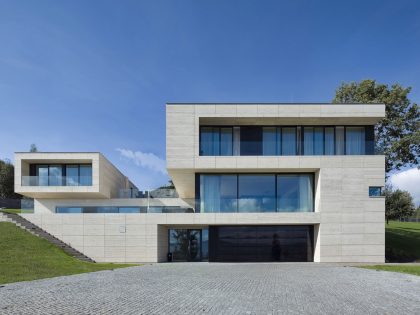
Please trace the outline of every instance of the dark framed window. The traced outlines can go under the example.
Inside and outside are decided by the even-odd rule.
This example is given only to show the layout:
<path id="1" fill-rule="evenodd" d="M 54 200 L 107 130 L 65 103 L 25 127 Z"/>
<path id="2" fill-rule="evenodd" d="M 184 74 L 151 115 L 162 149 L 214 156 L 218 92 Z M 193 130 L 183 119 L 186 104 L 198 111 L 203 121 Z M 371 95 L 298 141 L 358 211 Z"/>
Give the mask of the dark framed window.
<path id="1" fill-rule="evenodd" d="M 219 127 L 201 126 L 200 129 L 200 155 L 205 156 L 231 156 L 233 153 L 233 127 Z"/>
<path id="2" fill-rule="evenodd" d="M 29 182 L 30 186 L 92 186 L 92 164 L 32 164 L 30 166 L 30 180 Z"/>
<path id="3" fill-rule="evenodd" d="M 262 141 L 263 139 L 262 127 L 256 126 L 241 126 L 240 131 L 240 150 L 241 156 L 258 156 L 262 155 L 263 149 Z"/>
<path id="4" fill-rule="evenodd" d="M 205 156 L 267 156 L 326 155 L 370 155 L 375 154 L 374 131 L 374 126 L 232 126 L 200 126 L 200 155 Z"/>
<path id="5" fill-rule="evenodd" d="M 369 197 L 379 197 L 384 196 L 383 186 L 370 186 L 369 189 Z"/>

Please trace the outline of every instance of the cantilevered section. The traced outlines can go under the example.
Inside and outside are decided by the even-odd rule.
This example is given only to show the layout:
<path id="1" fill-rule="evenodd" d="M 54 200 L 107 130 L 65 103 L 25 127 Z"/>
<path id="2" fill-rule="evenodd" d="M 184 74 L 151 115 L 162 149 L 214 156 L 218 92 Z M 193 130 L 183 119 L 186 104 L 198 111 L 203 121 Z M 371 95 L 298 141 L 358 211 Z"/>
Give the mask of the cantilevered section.
<path id="1" fill-rule="evenodd" d="M 172 179 L 181 198 L 195 198 L 195 173 L 210 172 L 240 172 L 291 171 L 295 170 L 312 172 L 320 168 L 320 163 L 331 163 L 331 158 L 336 163 L 353 160 L 355 156 L 269 156 L 204 156 L 200 156 L 200 127 L 205 126 L 327 126 L 372 126 L 385 117 L 385 106 L 381 104 L 207 104 L 170 104 L 166 105 L 166 118 L 167 122 L 166 137 L 167 148 L 166 155 L 168 172 Z M 384 157 L 374 156 L 363 156 L 370 164 L 381 163 Z"/>
<path id="2" fill-rule="evenodd" d="M 29 197 L 36 198 L 56 199 L 57 198 L 117 198 L 120 190 L 134 188 L 136 187 L 112 164 L 100 153 L 95 152 L 91 153 L 72 152 L 68 153 L 45 152 L 29 153 L 22 153 L 20 152 L 15 154 L 15 192 Z"/>

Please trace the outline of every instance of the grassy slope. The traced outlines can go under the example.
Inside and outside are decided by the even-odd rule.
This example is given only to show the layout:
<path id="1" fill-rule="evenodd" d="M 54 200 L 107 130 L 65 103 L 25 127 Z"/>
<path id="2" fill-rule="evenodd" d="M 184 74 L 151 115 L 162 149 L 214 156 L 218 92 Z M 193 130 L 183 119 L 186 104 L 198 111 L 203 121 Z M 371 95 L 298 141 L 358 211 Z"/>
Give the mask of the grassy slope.
<path id="1" fill-rule="evenodd" d="M 402 258 L 402 259 L 406 257 L 411 261 L 420 261 L 420 223 L 410 222 L 405 222 L 391 221 L 386 227 L 386 243 L 387 253 L 391 252 L 393 254 Z"/>
<path id="2" fill-rule="evenodd" d="M 387 255 L 394 260 L 406 261 L 407 260 L 420 262 L 420 223 L 391 221 L 386 227 L 386 241 Z M 420 265 L 378 265 L 374 266 L 365 266 L 364 268 L 388 271 L 400 272 L 412 274 L 420 276 Z"/>
<path id="3" fill-rule="evenodd" d="M 59 276 L 126 267 L 131 266 L 126 264 L 107 264 L 82 262 L 66 254 L 64 251 L 45 240 L 35 236 L 17 227 L 13 224 L 8 222 L 0 222 L 0 284 Z"/>

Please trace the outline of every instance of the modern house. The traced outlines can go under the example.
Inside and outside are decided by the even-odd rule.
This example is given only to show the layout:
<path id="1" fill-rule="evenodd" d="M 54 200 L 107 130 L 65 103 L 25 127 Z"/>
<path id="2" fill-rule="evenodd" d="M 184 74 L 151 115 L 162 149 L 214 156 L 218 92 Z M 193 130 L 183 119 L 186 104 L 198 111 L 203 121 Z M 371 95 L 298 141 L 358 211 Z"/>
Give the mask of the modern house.
<path id="1" fill-rule="evenodd" d="M 96 261 L 107 262 L 165 262 L 169 257 L 174 261 L 240 262 L 245 261 L 384 262 L 385 241 L 384 232 L 385 202 L 381 192 L 384 185 L 384 156 L 375 153 L 374 125 L 385 116 L 385 107 L 381 104 L 166 104 L 166 146 L 167 169 L 177 191 L 159 190 L 150 193 L 141 192 L 100 153 L 16 153 L 15 170 L 15 192 L 35 198 L 34 213 L 23 216 Z"/>

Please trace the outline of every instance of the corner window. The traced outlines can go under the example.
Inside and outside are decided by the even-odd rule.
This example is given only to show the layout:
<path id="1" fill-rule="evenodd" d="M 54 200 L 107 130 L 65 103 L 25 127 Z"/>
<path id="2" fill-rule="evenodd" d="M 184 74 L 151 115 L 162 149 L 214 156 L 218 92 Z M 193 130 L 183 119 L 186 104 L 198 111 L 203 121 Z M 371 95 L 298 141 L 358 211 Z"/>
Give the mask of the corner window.
<path id="1" fill-rule="evenodd" d="M 379 197 L 384 196 L 384 194 L 383 187 L 379 186 L 370 186 L 369 189 L 369 197 Z"/>

